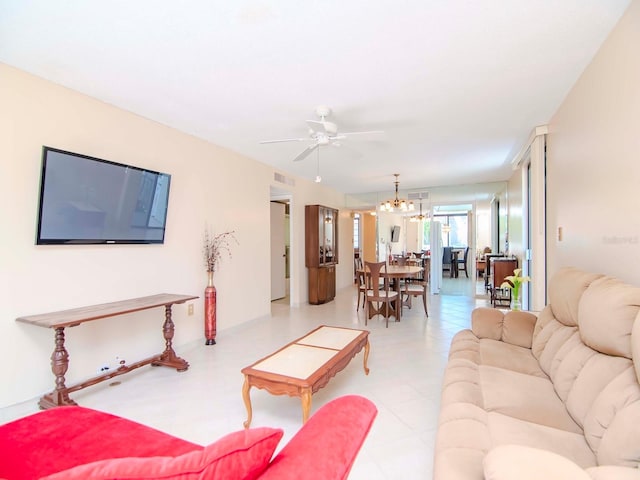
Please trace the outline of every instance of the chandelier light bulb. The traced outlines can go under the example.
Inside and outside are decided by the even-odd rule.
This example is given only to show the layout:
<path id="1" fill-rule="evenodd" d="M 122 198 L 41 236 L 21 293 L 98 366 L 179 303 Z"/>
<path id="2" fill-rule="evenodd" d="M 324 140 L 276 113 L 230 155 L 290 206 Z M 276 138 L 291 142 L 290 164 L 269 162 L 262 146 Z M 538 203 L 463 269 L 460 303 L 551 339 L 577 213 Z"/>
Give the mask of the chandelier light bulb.
<path id="1" fill-rule="evenodd" d="M 322 180 L 321 176 L 319 175 L 318 174 L 315 178 L 315 183 L 320 183 Z"/>

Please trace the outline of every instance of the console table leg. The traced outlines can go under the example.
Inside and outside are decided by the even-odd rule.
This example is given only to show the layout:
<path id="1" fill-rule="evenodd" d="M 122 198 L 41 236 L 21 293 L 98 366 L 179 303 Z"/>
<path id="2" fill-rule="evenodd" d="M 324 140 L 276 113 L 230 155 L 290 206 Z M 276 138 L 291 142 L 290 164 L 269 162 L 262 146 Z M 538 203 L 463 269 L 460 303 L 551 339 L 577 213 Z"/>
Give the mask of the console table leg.
<path id="1" fill-rule="evenodd" d="M 303 424 L 307 422 L 310 413 L 312 400 L 312 394 L 310 388 L 306 388 L 302 390 L 301 396 L 303 415 Z"/>
<path id="2" fill-rule="evenodd" d="M 56 386 L 53 392 L 45 395 L 39 400 L 39 408 L 45 409 L 57 406 L 68 405 L 77 405 L 76 402 L 69 398 L 65 382 L 65 375 L 68 369 L 69 359 L 68 353 L 64 345 L 65 338 L 64 327 L 55 328 L 55 347 L 51 357 L 51 365 L 52 371 L 55 377 L 55 382 Z"/>
<path id="3" fill-rule="evenodd" d="M 370 343 L 368 338 L 364 347 L 364 370 L 366 375 L 368 375 L 370 370 L 367 365 L 368 363 L 368 359 L 370 351 Z"/>
<path id="4" fill-rule="evenodd" d="M 247 411 L 247 420 L 243 424 L 244 428 L 249 428 L 252 420 L 252 409 L 250 395 L 250 390 L 251 386 L 248 378 L 245 374 L 245 378 L 242 390 L 242 394 L 244 403 Z"/>
<path id="5" fill-rule="evenodd" d="M 167 366 L 175 368 L 178 371 L 186 371 L 190 365 L 185 360 L 177 356 L 172 347 L 172 341 L 174 334 L 174 324 L 172 320 L 172 304 L 165 305 L 165 320 L 163 326 L 163 335 L 165 339 L 165 350 L 156 361 L 152 362 L 152 366 Z"/>

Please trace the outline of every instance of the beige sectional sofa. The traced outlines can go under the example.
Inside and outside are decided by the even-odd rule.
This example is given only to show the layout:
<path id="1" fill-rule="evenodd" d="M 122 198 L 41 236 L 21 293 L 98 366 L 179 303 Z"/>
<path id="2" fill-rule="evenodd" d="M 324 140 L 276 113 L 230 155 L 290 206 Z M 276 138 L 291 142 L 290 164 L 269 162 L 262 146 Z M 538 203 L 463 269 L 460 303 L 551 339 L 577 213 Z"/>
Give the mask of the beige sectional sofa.
<path id="1" fill-rule="evenodd" d="M 449 361 L 445 373 L 434 463 L 434 480 L 509 479 L 555 479 L 640 480 L 640 289 L 610 277 L 565 268 L 554 275 L 549 284 L 549 305 L 537 315 L 527 312 L 504 312 L 496 309 L 478 308 L 472 313 L 472 329 L 459 332 L 452 341 Z"/>

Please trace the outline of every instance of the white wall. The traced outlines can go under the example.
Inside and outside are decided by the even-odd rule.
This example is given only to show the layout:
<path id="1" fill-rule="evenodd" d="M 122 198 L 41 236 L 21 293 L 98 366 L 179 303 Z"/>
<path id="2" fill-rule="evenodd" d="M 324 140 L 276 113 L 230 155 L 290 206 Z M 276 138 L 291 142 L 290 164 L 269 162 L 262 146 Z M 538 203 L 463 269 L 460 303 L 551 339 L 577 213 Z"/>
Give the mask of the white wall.
<path id="1" fill-rule="evenodd" d="M 0 226 L 0 332 L 5 360 L 0 366 L 0 407 L 39 396 L 54 387 L 49 358 L 54 346 L 53 331 L 14 321 L 18 317 L 166 292 L 199 295 L 193 316 L 188 316 L 186 304 L 174 308 L 176 350 L 185 343 L 202 340 L 203 292 L 207 280 L 202 255 L 202 242 L 205 224 L 216 233 L 234 229 L 240 245 L 233 248 L 233 258 L 224 260 L 214 279 L 218 292 L 218 342 L 224 342 L 224 329 L 270 313 L 270 240 L 269 211 L 270 187 L 274 184 L 272 168 L 217 146 L 6 66 L 0 63 Z M 42 144 L 110 160 L 166 172 L 172 175 L 166 237 L 164 245 L 34 246 Z M 98 365 L 119 355 L 130 363 L 161 352 L 164 347 L 161 327 L 164 316 L 161 308 L 146 312 L 94 322 L 65 330 L 71 366 L 66 376 L 68 386 L 95 374 Z M 306 272 L 304 265 L 304 204 L 320 203 L 341 209 L 344 205 L 344 195 L 297 177 L 292 192 L 292 301 L 299 303 L 307 301 Z M 349 219 L 340 217 L 340 249 L 347 254 L 350 247 Z M 351 285 L 351 260 L 338 266 L 337 288 Z M 253 286 L 252 301 L 246 302 L 248 286 Z M 241 291 L 233 285 L 244 285 Z"/>
<path id="2" fill-rule="evenodd" d="M 640 54 L 640 1 L 634 0 L 626 12 L 551 120 L 549 127 L 547 158 L 548 206 L 548 267 L 550 275 L 566 264 L 593 271 L 613 275 L 640 286 L 640 198 L 638 191 L 640 184 Z M 562 240 L 558 240 L 558 228 L 562 228 Z"/>

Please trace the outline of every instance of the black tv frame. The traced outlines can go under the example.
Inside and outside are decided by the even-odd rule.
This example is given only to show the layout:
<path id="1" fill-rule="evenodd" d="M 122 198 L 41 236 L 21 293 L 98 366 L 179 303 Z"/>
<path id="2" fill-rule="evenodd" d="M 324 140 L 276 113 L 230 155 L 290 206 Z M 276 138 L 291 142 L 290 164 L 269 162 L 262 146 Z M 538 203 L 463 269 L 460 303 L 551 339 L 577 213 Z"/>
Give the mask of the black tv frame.
<path id="1" fill-rule="evenodd" d="M 108 244 L 163 244 L 166 232 L 171 176 L 170 174 L 82 154 L 59 149 L 43 145 L 38 208 L 36 235 L 36 245 L 85 245 Z M 137 229 L 141 232 L 162 231 L 159 235 L 144 238 L 144 235 L 133 236 L 125 235 L 112 238 L 106 235 L 100 235 L 93 238 L 86 237 L 74 238 L 70 235 L 52 237 L 43 233 L 43 216 L 45 208 L 47 181 L 47 174 L 51 174 L 47 167 L 49 153 L 55 153 L 108 165 L 131 172 L 138 172 L 143 175 L 147 174 L 147 179 L 154 179 L 153 191 L 147 190 L 147 200 L 151 200 L 145 206 L 150 211 L 141 213 L 146 216 L 146 220 L 142 218 L 146 225 L 135 225 L 131 224 L 128 226 L 131 232 Z M 152 218 L 152 209 L 159 207 L 162 215 L 153 217 L 154 222 L 161 221 L 158 227 L 150 225 Z M 164 179 L 165 183 L 160 190 L 156 190 L 160 178 Z M 161 201 L 156 204 L 156 196 Z"/>

